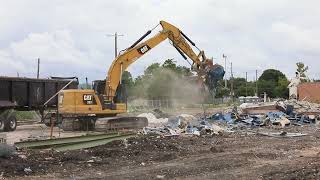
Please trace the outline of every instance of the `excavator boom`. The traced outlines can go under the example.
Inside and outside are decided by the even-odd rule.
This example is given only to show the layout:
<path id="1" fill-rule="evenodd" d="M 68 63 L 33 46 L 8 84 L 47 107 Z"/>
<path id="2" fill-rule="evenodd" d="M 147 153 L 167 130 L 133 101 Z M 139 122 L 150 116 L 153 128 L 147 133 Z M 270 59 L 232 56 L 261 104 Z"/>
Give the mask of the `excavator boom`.
<path id="1" fill-rule="evenodd" d="M 150 30 L 135 43 L 127 49 L 114 60 L 109 69 L 105 85 L 105 94 L 111 101 L 115 94 L 118 86 L 121 82 L 122 73 L 127 69 L 129 65 L 133 63 L 139 58 L 148 52 L 153 48 L 163 41 L 169 39 L 172 43 L 172 44 L 184 58 L 187 56 L 193 61 L 192 69 L 197 72 L 198 76 L 204 78 L 213 67 L 213 63 L 211 59 L 207 59 L 202 51 L 197 55 L 188 43 L 188 42 L 195 47 L 195 43 L 190 40 L 183 32 L 176 27 L 169 23 L 164 21 L 160 21 L 160 25 L 164 28 L 157 34 L 144 42 L 138 43 L 149 34 L 152 32 Z"/>

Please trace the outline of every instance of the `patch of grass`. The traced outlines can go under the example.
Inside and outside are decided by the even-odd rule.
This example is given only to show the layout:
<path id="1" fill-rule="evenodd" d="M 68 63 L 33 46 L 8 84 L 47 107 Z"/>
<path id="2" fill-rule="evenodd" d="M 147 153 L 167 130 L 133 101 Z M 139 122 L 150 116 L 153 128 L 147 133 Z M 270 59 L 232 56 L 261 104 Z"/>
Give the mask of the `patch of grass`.
<path id="1" fill-rule="evenodd" d="M 16 113 L 17 120 L 21 120 L 34 119 L 35 116 L 35 112 L 33 111 L 18 111 L 14 112 Z"/>

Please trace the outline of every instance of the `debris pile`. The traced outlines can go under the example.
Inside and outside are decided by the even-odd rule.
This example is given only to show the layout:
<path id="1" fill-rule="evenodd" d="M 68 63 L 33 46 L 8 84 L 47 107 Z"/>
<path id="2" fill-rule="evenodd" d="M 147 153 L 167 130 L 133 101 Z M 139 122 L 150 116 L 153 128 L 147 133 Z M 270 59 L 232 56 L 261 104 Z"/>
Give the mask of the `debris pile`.
<path id="1" fill-rule="evenodd" d="M 181 114 L 177 116 L 172 116 L 168 118 L 165 118 L 168 120 L 164 122 L 162 118 L 158 119 L 154 119 L 155 116 L 150 116 L 152 115 L 146 116 L 143 115 L 146 113 L 142 114 L 141 115 L 148 118 L 148 121 L 150 117 L 149 126 L 144 128 L 143 131 L 144 134 L 158 134 L 163 136 L 167 136 L 190 135 L 194 135 L 198 136 L 203 135 L 211 135 L 215 134 L 216 135 L 224 133 L 222 132 L 227 132 L 229 131 L 225 128 L 221 127 L 213 122 L 209 122 L 207 119 L 203 118 L 198 118 L 192 115 L 186 114 Z M 161 126 L 151 126 L 156 124 L 151 122 L 162 122 Z M 151 114 L 153 113 L 149 113 L 147 114 Z"/>
<path id="2" fill-rule="evenodd" d="M 238 110 L 233 110 L 234 116 L 232 123 L 241 122 L 254 126 L 258 126 L 277 125 L 284 127 L 290 125 L 302 125 L 306 123 L 316 123 L 320 116 L 320 104 L 311 103 L 303 101 L 291 100 L 279 100 L 272 102 L 255 104 L 251 104 L 245 103 L 239 106 Z"/>
<path id="3" fill-rule="evenodd" d="M 165 136 L 192 135 L 217 135 L 229 132 L 233 132 L 234 130 L 268 126 L 275 126 L 283 128 L 290 125 L 295 125 L 300 126 L 304 124 L 316 123 L 320 118 L 320 105 L 318 104 L 294 100 L 279 100 L 273 102 L 253 104 L 254 103 L 244 103 L 237 107 L 235 107 L 227 113 L 218 113 L 207 115 L 203 117 L 197 117 L 187 114 L 182 114 L 177 116 L 165 117 L 158 116 L 158 118 L 151 113 L 146 113 L 139 115 L 148 118 L 150 126 L 143 129 L 143 134 L 157 134 Z M 157 114 L 165 114 L 158 110 Z"/>
<path id="4" fill-rule="evenodd" d="M 298 101 L 293 99 L 291 100 L 287 100 L 283 102 L 287 105 L 287 107 L 289 106 L 294 109 L 296 113 L 301 114 L 306 114 L 319 115 L 320 113 L 320 104 L 315 103 L 311 103 L 307 101 Z"/>
<path id="5" fill-rule="evenodd" d="M 168 122 L 168 118 L 157 118 L 154 114 L 150 113 L 143 113 L 137 116 L 140 117 L 146 117 L 148 119 L 148 123 L 152 125 L 162 125 Z"/>

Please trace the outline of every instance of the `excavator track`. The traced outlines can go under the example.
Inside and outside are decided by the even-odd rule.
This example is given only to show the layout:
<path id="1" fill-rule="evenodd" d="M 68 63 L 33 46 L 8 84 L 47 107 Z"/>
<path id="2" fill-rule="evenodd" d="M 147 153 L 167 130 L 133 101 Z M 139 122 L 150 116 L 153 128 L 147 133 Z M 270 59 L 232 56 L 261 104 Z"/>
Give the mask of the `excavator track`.
<path id="1" fill-rule="evenodd" d="M 142 129 L 142 128 L 147 126 L 148 124 L 148 119 L 144 117 L 110 117 L 106 118 L 99 118 L 96 123 L 96 130 L 112 130 L 131 129 Z"/>
<path id="2" fill-rule="evenodd" d="M 129 129 L 127 130 L 141 129 L 147 126 L 148 124 L 148 119 L 144 117 L 108 117 L 106 118 L 100 118 L 98 119 L 94 122 L 90 121 L 90 119 L 82 120 L 82 121 L 77 118 L 65 118 L 62 122 L 62 129 L 66 131 L 92 130 L 97 131 L 118 130 Z"/>

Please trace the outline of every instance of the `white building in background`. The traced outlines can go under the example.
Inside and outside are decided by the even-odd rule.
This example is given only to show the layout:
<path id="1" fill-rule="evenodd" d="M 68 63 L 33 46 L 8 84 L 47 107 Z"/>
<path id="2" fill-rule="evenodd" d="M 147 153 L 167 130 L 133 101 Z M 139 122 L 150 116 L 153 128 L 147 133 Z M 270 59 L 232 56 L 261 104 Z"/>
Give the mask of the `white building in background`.
<path id="1" fill-rule="evenodd" d="M 288 84 L 289 92 L 289 99 L 297 99 L 298 97 L 298 86 L 301 82 L 302 79 L 306 79 L 308 78 L 301 77 L 299 72 L 296 72 L 296 76 L 295 77 L 291 79 L 289 86 Z"/>

